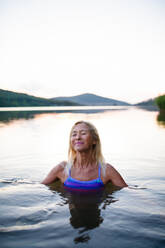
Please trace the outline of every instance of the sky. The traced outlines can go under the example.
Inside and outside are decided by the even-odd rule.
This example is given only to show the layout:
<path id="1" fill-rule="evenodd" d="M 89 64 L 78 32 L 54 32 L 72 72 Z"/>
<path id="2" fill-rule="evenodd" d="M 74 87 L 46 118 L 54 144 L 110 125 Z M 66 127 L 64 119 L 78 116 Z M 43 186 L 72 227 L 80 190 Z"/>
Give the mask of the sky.
<path id="1" fill-rule="evenodd" d="M 130 103 L 135 103 L 152 98 L 165 93 L 165 0 L 0 0 L 0 88 L 8 90 L 26 93 L 32 95 L 48 98 L 60 96 L 71 96 L 86 93 L 91 93 L 110 98 L 126 101 Z"/>

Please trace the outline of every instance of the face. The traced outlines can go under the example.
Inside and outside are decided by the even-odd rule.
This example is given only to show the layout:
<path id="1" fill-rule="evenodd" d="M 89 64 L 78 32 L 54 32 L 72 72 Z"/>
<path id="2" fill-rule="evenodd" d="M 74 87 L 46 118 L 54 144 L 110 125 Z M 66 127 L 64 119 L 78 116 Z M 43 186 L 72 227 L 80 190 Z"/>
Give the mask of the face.
<path id="1" fill-rule="evenodd" d="M 88 151 L 92 146 L 92 145 L 96 143 L 94 142 L 89 129 L 87 125 L 84 123 L 79 123 L 74 127 L 72 132 L 71 135 L 71 144 L 72 148 L 76 151 L 82 152 L 84 151 Z"/>

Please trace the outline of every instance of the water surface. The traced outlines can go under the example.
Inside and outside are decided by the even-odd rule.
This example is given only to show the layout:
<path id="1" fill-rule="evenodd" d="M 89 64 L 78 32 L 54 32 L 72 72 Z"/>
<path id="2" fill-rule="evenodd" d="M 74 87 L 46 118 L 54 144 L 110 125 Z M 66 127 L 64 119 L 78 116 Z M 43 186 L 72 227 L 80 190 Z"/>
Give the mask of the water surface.
<path id="1" fill-rule="evenodd" d="M 135 247 L 139 248 L 148 247 L 159 248 L 164 247 L 165 241 L 164 227 L 165 223 L 165 188 L 164 184 L 165 174 L 165 124 L 157 111 L 148 111 L 131 107 L 131 108 L 80 110 L 56 110 L 44 112 L 40 110 L 26 111 L 17 109 L 0 112 L 0 238 L 1 248 L 20 248 L 47 247 L 51 248 L 80 247 L 101 247 L 110 248 L 123 247 L 130 248 Z M 49 186 L 41 185 L 40 182 L 53 166 L 59 162 L 67 159 L 68 142 L 70 129 L 77 120 L 84 120 L 92 122 L 97 128 L 101 136 L 104 158 L 119 171 L 130 186 L 129 188 L 119 190 L 109 183 L 103 191 L 90 194 L 82 194 L 67 192 L 58 181 Z"/>

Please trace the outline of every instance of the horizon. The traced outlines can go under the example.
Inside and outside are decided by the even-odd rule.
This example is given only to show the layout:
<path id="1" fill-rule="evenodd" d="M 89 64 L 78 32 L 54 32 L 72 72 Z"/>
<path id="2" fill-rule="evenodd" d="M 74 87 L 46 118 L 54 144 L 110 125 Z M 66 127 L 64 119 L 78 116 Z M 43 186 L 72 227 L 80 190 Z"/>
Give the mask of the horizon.
<path id="1" fill-rule="evenodd" d="M 164 43 L 165 37 L 165 1 L 159 0 L 152 0 L 148 1 L 138 0 L 120 0 L 116 1 L 110 0 L 98 0 L 97 2 L 93 0 L 72 0 L 68 2 L 67 0 L 39 0 L 41 1 L 33 0 L 24 1 L 16 0 L 0 0 L 0 33 L 1 37 L 0 44 L 0 66 L 1 70 L 0 77 L 0 88 L 32 95 L 39 97 L 48 98 L 66 96 L 66 97 L 73 96 L 87 92 L 101 96 L 131 103 L 132 104 L 157 97 L 165 92 L 165 75 L 164 71 L 165 49 Z"/>
<path id="2" fill-rule="evenodd" d="M 3 89 L 1 88 L 0 90 L 9 91 L 13 92 L 13 93 L 26 94 L 30 96 L 38 97 L 41 98 L 48 99 L 48 100 L 52 98 L 65 97 L 72 97 L 88 94 L 93 95 L 101 97 L 115 100 L 120 101 L 127 102 L 125 103 L 132 104 L 136 104 L 142 102 L 149 101 L 147 100 L 153 99 L 159 96 L 155 96 L 154 98 L 143 99 L 143 100 L 139 102 L 131 103 L 128 101 L 124 101 L 120 99 L 116 99 L 112 97 L 107 97 L 97 94 L 91 92 L 87 92 L 75 95 L 63 96 L 65 95 L 60 96 L 50 97 L 43 97 L 36 95 L 38 96 L 30 94 L 26 92 L 27 93 L 23 92 L 17 91 L 12 90 L 12 91 L 11 90 Z"/>

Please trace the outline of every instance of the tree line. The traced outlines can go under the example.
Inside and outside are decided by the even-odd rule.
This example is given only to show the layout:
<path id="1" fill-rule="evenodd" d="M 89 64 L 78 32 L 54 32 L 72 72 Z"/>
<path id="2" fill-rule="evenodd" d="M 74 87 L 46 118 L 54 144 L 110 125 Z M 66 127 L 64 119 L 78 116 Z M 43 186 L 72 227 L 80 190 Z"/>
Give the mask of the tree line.
<path id="1" fill-rule="evenodd" d="M 161 95 L 155 99 L 155 101 L 160 110 L 165 110 L 165 95 Z"/>

